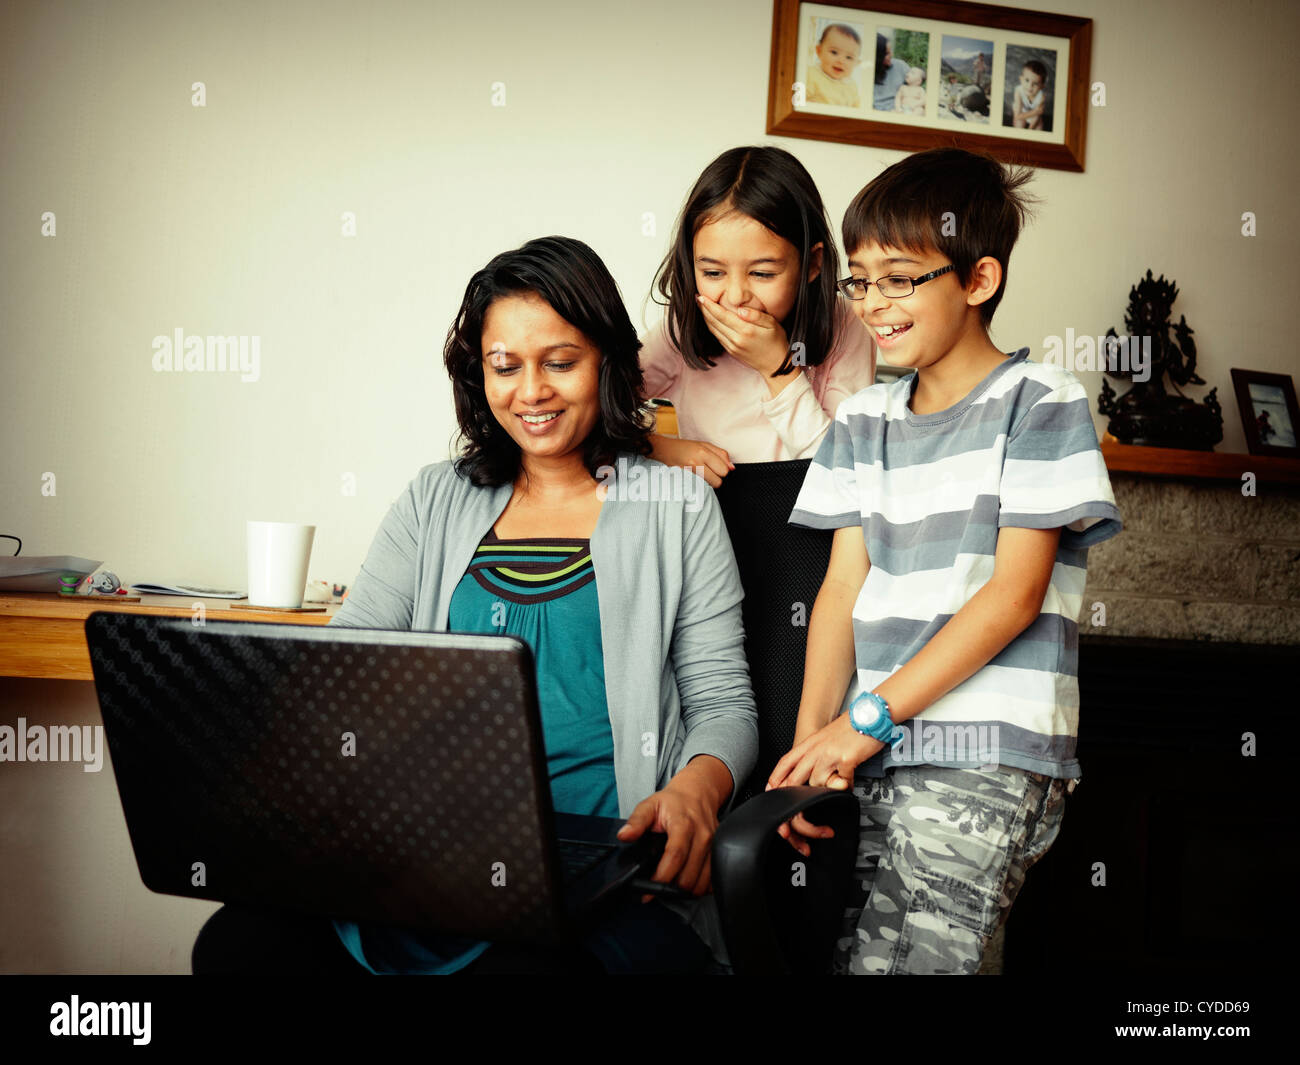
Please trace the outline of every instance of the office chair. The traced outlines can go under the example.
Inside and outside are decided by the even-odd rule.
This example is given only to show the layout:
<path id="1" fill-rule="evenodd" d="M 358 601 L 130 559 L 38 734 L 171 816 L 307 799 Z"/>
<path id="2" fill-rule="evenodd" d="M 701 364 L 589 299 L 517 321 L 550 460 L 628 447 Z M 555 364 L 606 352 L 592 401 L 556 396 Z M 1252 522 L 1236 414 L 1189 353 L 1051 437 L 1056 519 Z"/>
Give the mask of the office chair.
<path id="1" fill-rule="evenodd" d="M 804 787 L 763 791 L 771 770 L 792 745 L 802 685 L 808 620 L 829 561 L 832 533 L 786 524 L 811 460 L 737 464 L 716 492 L 736 557 L 744 594 L 742 609 L 750 674 L 758 711 L 759 755 L 755 770 L 741 787 L 733 812 L 721 824 L 713 845 L 712 876 L 729 953 L 737 975 L 827 972 L 850 888 L 858 837 L 858 804 L 851 791 Z M 802 811 L 815 823 L 832 825 L 834 838 L 811 842 L 811 856 L 805 859 L 776 834 L 777 826 Z"/>

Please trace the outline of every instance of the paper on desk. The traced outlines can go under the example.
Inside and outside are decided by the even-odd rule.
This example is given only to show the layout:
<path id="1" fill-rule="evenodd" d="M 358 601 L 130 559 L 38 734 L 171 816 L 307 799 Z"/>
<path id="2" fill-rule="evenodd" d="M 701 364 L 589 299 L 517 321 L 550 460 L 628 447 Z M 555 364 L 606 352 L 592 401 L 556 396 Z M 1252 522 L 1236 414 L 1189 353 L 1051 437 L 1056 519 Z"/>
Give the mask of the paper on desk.
<path id="1" fill-rule="evenodd" d="M 246 592 L 235 590 L 214 589 L 196 585 L 152 582 L 130 582 L 131 593 L 170 595 L 198 598 L 242 599 L 246 597 Z"/>
<path id="2" fill-rule="evenodd" d="M 76 583 L 96 570 L 103 562 L 74 556 L 34 556 L 0 557 L 0 592 L 61 592 L 65 586 L 60 581 L 60 577 L 66 577 L 69 584 L 75 587 L 74 578 Z"/>

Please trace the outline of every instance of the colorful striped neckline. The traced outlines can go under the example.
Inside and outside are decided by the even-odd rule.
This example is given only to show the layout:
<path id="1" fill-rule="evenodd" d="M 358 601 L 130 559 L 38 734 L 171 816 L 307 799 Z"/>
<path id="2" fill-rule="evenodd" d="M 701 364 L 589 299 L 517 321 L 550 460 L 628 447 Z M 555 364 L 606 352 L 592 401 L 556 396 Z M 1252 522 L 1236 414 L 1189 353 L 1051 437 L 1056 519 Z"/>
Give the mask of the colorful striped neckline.
<path id="1" fill-rule="evenodd" d="M 519 603 L 535 603 L 557 598 L 575 591 L 594 580 L 589 538 L 534 537 L 503 539 L 491 529 L 476 549 L 469 570 L 479 585 L 494 595 Z"/>

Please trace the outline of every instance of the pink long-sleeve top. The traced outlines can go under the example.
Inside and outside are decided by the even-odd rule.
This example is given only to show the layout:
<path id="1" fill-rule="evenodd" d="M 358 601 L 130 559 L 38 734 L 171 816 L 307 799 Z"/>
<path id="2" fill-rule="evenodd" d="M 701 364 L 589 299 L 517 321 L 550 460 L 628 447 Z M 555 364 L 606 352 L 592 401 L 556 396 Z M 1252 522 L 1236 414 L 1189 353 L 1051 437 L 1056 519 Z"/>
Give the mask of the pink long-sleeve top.
<path id="1" fill-rule="evenodd" d="M 820 365 L 805 367 L 777 396 L 771 396 L 760 372 L 723 353 L 711 370 L 688 369 L 680 352 L 669 341 L 663 321 L 645 336 L 640 357 L 644 378 L 644 397 L 668 399 L 676 409 L 679 438 L 709 442 L 726 450 L 734 463 L 811 458 L 816 452 L 841 401 L 873 383 L 877 355 L 869 333 L 843 299 L 836 300 L 840 326 L 830 354 Z"/>

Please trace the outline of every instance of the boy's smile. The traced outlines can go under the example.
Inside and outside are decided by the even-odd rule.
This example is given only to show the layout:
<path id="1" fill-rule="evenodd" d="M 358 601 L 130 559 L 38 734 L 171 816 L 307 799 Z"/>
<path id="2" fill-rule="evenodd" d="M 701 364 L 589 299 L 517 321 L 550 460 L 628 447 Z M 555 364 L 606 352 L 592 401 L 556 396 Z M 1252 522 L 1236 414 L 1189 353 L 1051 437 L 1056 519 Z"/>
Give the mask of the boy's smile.
<path id="1" fill-rule="evenodd" d="M 851 306 L 870 331 L 884 360 L 893 365 L 919 371 L 911 409 L 918 414 L 940 411 L 960 399 L 1005 357 L 990 341 L 980 317 L 980 306 L 1001 283 L 1001 270 L 994 258 L 984 257 L 976 262 L 969 284 L 963 285 L 955 269 L 915 284 L 910 295 L 892 298 L 881 296 L 877 284 L 868 285 L 864 299 L 851 301 Z M 915 251 L 864 243 L 850 255 L 849 266 L 853 276 L 874 280 L 895 275 L 917 280 L 952 263 L 937 249 Z"/>
<path id="2" fill-rule="evenodd" d="M 953 276 L 944 275 L 915 286 L 910 296 L 890 298 L 881 295 L 876 284 L 868 286 L 865 298 L 850 305 L 870 331 L 882 355 L 893 365 L 919 368 L 935 362 L 955 346 L 966 330 L 968 306 L 965 292 L 952 271 Z M 915 279 L 947 265 L 948 261 L 937 251 L 918 252 L 870 244 L 859 248 L 848 260 L 852 276 L 876 280 L 893 274 Z"/>

